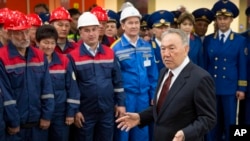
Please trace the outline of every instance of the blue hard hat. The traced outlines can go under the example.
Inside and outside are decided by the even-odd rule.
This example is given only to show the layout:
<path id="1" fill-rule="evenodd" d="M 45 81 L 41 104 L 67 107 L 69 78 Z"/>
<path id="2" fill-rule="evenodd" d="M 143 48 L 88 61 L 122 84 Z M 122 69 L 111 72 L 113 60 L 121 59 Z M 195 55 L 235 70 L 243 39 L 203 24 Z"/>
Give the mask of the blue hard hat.
<path id="1" fill-rule="evenodd" d="M 149 28 L 158 27 L 162 26 L 163 25 L 171 26 L 169 25 L 174 22 L 174 15 L 170 12 L 166 10 L 160 10 L 158 11 L 157 11 L 153 13 L 148 17 L 148 21 L 147 23 Z"/>
<path id="2" fill-rule="evenodd" d="M 215 15 L 215 16 L 219 16 L 221 15 L 233 17 L 235 18 L 236 17 L 239 15 L 239 10 L 237 6 L 235 4 L 228 0 L 221 0 L 217 2 L 216 2 L 213 7 L 212 10 L 213 13 L 214 11 Z"/>
<path id="3" fill-rule="evenodd" d="M 192 13 L 195 18 L 195 21 L 199 21 L 200 20 L 208 22 L 210 24 L 214 19 L 214 13 L 210 10 L 206 8 L 201 8 L 197 9 L 194 11 Z"/>

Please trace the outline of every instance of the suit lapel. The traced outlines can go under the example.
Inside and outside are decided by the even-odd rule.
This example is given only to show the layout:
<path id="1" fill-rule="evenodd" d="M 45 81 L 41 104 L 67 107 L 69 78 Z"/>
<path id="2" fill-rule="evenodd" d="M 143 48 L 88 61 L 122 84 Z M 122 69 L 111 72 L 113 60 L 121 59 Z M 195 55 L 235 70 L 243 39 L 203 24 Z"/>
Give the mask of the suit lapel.
<path id="1" fill-rule="evenodd" d="M 167 108 L 169 105 L 178 94 L 183 94 L 178 92 L 183 88 L 186 83 L 186 79 L 190 76 L 190 72 L 193 64 L 190 61 L 187 66 L 184 68 L 176 79 L 172 86 L 171 87 L 163 104 L 158 115 L 158 119 L 163 113 L 164 115 L 164 111 L 168 109 Z M 156 112 L 156 109 L 155 110 Z"/>

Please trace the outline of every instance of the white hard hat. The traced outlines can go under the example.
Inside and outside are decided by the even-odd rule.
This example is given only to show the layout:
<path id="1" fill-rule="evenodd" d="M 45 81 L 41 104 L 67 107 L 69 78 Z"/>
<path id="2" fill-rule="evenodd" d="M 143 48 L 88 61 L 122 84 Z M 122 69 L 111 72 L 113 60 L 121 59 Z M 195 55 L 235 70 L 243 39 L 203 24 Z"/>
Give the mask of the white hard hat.
<path id="1" fill-rule="evenodd" d="M 141 15 L 137 9 L 135 7 L 131 6 L 132 7 L 126 7 L 121 13 L 120 22 L 121 22 L 125 19 L 129 17 L 137 17 L 141 19 Z"/>
<path id="2" fill-rule="evenodd" d="M 81 15 L 80 16 L 78 20 L 78 24 L 77 28 L 83 27 L 86 26 L 99 25 L 99 22 L 96 16 L 90 12 L 85 12 Z"/>
<path id="3" fill-rule="evenodd" d="M 130 7 L 134 7 L 134 5 L 133 4 L 129 2 L 124 2 L 126 3 L 123 3 L 119 11 L 123 11 L 125 8 Z"/>

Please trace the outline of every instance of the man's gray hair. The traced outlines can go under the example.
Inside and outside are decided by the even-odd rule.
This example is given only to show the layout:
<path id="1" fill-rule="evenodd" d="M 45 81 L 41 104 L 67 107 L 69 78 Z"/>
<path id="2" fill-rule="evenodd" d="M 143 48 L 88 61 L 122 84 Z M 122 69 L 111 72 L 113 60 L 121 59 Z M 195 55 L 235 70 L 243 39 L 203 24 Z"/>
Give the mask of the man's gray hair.
<path id="1" fill-rule="evenodd" d="M 187 34 L 182 31 L 181 29 L 169 28 L 168 27 L 167 31 L 163 32 L 161 38 L 162 40 L 166 35 L 171 34 L 175 34 L 179 35 L 182 41 L 182 44 L 185 45 L 189 45 L 189 40 Z"/>

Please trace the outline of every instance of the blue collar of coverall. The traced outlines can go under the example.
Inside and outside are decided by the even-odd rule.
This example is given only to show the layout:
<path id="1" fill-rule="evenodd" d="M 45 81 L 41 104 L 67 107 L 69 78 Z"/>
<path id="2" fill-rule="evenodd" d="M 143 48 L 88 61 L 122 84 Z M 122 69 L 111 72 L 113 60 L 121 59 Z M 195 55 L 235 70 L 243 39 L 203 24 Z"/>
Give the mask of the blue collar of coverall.
<path id="1" fill-rule="evenodd" d="M 57 53 L 54 51 L 52 54 L 52 60 L 49 65 L 50 66 L 54 65 L 55 64 L 62 64 L 62 63 Z"/>
<path id="2" fill-rule="evenodd" d="M 8 44 L 9 56 L 11 58 L 13 58 L 19 56 L 22 58 L 24 58 L 24 57 L 20 55 L 20 54 L 17 50 L 14 44 L 10 41 Z M 26 48 L 27 54 L 27 58 L 28 62 L 33 56 L 35 56 L 34 52 L 33 51 L 30 46 Z"/>
<path id="3" fill-rule="evenodd" d="M 72 42 L 69 42 L 68 39 L 66 41 L 64 50 L 66 50 L 68 48 L 73 48 Z M 59 47 L 58 43 L 57 46 Z"/>
<path id="4" fill-rule="evenodd" d="M 133 46 L 124 35 L 124 33 L 121 37 L 121 40 L 122 46 Z M 138 37 L 137 44 L 136 48 L 137 46 L 141 46 L 143 43 L 140 37 Z"/>
<path id="5" fill-rule="evenodd" d="M 80 47 L 80 54 L 81 56 L 86 55 L 93 56 L 87 49 L 84 44 L 83 42 Z M 103 49 L 101 44 L 98 44 L 99 48 L 98 46 L 96 54 L 101 53 L 101 54 L 105 54 L 105 53 L 104 49 Z"/>

